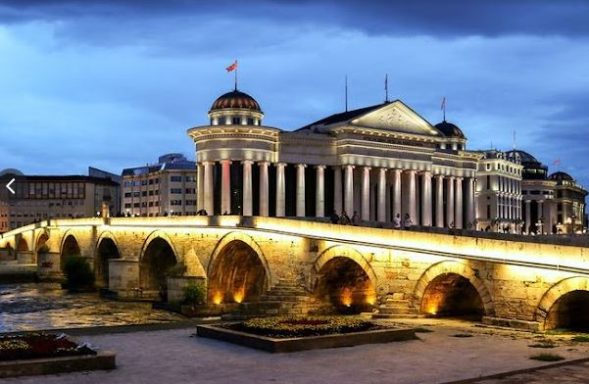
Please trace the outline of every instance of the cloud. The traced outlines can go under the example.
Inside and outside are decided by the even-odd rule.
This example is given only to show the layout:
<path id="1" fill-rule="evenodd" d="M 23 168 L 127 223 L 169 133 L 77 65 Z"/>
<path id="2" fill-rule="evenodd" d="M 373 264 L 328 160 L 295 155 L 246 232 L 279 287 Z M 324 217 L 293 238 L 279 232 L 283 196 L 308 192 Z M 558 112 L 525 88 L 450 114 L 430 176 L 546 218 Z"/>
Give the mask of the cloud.
<path id="1" fill-rule="evenodd" d="M 192 24 L 216 20 L 230 20 L 234 23 L 260 22 L 294 26 L 307 25 L 332 27 L 377 35 L 425 35 L 451 38 L 463 36 L 487 36 L 522 35 L 585 37 L 589 36 L 589 3 L 581 0 L 547 1 L 519 0 L 510 1 L 430 0 L 395 2 L 376 1 L 364 2 L 349 0 L 286 1 L 252 0 L 240 3 L 232 0 L 200 1 L 196 2 L 183 0 L 153 1 L 129 0 L 31 0 L 7 0 L 0 9 L 0 19 L 6 23 L 24 22 L 37 20 L 63 22 L 66 30 L 79 38 L 95 41 L 101 26 L 109 26 L 101 29 L 109 40 L 128 40 L 129 36 L 140 30 L 139 35 L 146 35 L 153 26 L 161 25 L 162 21 L 170 21 L 169 28 L 156 30 L 165 41 L 165 36 L 174 36 L 174 30 L 185 29 Z M 231 29 L 227 29 L 226 34 L 232 34 Z"/>

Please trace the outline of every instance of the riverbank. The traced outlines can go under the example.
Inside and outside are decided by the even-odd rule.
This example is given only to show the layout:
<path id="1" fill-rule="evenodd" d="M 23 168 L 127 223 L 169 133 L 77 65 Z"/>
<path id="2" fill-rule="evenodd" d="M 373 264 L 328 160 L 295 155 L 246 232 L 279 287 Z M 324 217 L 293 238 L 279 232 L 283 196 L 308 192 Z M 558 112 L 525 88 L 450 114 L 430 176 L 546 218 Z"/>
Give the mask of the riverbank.
<path id="1" fill-rule="evenodd" d="M 72 294 L 62 289 L 60 285 L 55 283 L 30 283 L 26 284 L 6 284 L 0 285 L 0 332 L 6 332 L 25 331 L 43 329 L 60 329 L 90 327 L 119 326 L 139 324 L 151 324 L 172 323 L 187 320 L 183 316 L 160 309 L 153 309 L 151 303 L 143 302 L 124 302 L 109 300 L 102 298 L 96 293 L 80 293 Z"/>

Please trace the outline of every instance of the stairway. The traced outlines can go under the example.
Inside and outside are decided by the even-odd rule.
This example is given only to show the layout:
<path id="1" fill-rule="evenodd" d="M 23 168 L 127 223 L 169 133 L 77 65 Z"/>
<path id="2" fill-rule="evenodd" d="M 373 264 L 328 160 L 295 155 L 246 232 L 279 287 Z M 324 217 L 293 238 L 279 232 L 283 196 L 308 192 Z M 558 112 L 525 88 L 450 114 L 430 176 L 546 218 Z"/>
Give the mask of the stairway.
<path id="1" fill-rule="evenodd" d="M 247 302 L 241 303 L 236 311 L 223 317 L 229 319 L 241 319 L 254 317 L 275 316 L 291 315 L 298 316 L 302 316 L 315 309 L 319 305 L 311 295 L 298 285 L 292 279 L 280 279 L 278 283 L 267 292 L 259 297 L 258 301 Z"/>
<path id="2" fill-rule="evenodd" d="M 392 298 L 387 298 L 385 304 L 379 305 L 378 312 L 373 315 L 373 318 L 377 319 L 406 318 L 414 318 L 418 317 L 418 313 L 416 309 L 412 307 L 409 300 L 400 299 Z"/>

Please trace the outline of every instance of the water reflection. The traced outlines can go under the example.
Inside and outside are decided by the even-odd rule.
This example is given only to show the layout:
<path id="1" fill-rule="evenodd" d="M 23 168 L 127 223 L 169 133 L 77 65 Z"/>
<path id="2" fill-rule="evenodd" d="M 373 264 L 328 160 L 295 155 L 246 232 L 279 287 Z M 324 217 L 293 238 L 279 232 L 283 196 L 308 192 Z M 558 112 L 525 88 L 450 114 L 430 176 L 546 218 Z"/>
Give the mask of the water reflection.
<path id="1" fill-rule="evenodd" d="M 43 329 L 94 326 L 156 323 L 175 321 L 183 319 L 182 316 L 165 311 L 152 309 L 150 303 L 134 303 L 105 300 L 94 293 L 70 294 L 60 288 L 59 284 L 47 283 L 13 284 L 0 285 L 0 332 L 4 332 Z"/>

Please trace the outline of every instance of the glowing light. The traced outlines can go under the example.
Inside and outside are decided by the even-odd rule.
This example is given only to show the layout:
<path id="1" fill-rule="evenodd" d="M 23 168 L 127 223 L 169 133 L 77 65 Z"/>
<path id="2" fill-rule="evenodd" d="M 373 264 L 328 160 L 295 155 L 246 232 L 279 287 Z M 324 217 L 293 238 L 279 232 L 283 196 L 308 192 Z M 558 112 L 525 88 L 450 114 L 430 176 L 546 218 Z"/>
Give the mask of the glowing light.
<path id="1" fill-rule="evenodd" d="M 222 303 L 223 298 L 223 294 L 219 291 L 215 291 L 213 294 L 212 300 L 215 305 L 218 305 Z"/>
<path id="2" fill-rule="evenodd" d="M 352 299 L 352 290 L 349 288 L 345 288 L 342 290 L 341 297 L 341 301 L 344 306 L 349 307 L 351 306 L 353 300 Z"/>
<path id="3" fill-rule="evenodd" d="M 245 290 L 243 287 L 234 292 L 233 297 L 233 298 L 236 303 L 240 303 L 244 300 L 245 294 Z"/>
<path id="4" fill-rule="evenodd" d="M 372 291 L 370 292 L 368 292 L 366 296 L 366 303 L 370 305 L 374 305 L 376 302 L 377 297 L 376 296 L 376 292 Z"/>

